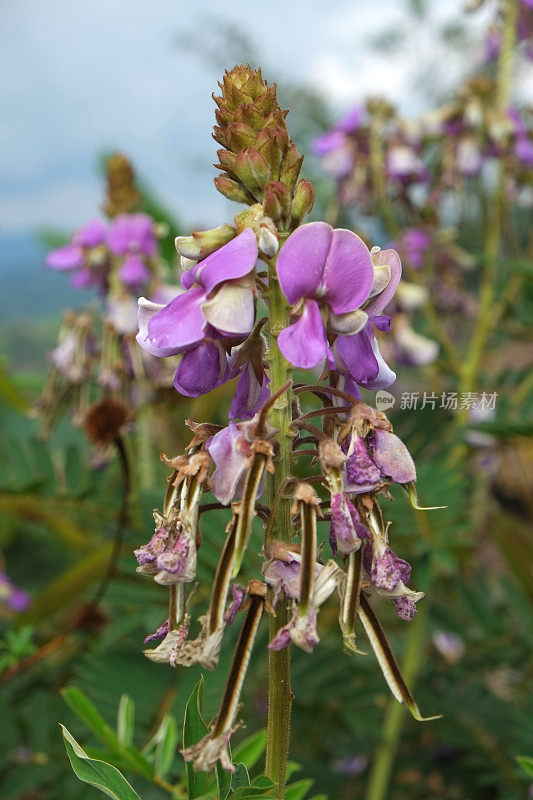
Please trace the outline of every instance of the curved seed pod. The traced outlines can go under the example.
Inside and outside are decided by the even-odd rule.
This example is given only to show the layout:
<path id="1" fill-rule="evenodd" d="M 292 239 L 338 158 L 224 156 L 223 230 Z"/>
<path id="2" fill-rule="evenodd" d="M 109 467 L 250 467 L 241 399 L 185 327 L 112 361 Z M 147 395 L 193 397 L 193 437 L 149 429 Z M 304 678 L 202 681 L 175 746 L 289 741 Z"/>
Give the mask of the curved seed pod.
<path id="1" fill-rule="evenodd" d="M 429 721 L 441 718 L 442 715 L 423 717 L 403 678 L 400 668 L 380 623 L 366 597 L 362 594 L 358 614 L 365 630 L 387 683 L 394 697 L 401 703 L 405 704 L 414 718 L 418 721 Z"/>

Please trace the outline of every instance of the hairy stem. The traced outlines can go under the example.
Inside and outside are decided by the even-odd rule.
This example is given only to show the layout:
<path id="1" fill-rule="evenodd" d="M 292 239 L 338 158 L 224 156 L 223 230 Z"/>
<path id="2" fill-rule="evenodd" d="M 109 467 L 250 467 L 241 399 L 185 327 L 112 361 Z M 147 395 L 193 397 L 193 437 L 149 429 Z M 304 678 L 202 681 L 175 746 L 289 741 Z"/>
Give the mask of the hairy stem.
<path id="1" fill-rule="evenodd" d="M 269 651 L 269 675 L 266 773 L 276 784 L 272 794 L 280 800 L 284 799 L 290 728 L 290 715 L 292 696 L 290 684 L 290 649 L 286 647 L 279 651 Z M 281 494 L 278 504 L 273 503 L 279 492 L 283 492 L 282 484 L 286 484 L 291 470 L 292 433 L 290 426 L 291 421 L 292 391 L 288 390 L 281 395 L 274 403 L 270 413 L 270 421 L 277 430 L 280 449 L 275 461 L 275 472 L 270 482 L 270 500 L 274 518 L 269 526 L 269 537 L 288 542 L 291 537 L 290 500 Z M 268 358 L 270 370 L 271 392 L 276 393 L 291 378 L 292 368 L 282 355 L 277 344 L 277 336 L 289 322 L 289 307 L 279 285 L 274 260 L 269 263 L 268 282 L 268 292 L 269 324 L 268 331 L 269 351 Z M 270 637 L 274 637 L 279 629 L 289 621 L 289 604 L 285 601 L 279 604 L 276 616 L 270 618 Z"/>

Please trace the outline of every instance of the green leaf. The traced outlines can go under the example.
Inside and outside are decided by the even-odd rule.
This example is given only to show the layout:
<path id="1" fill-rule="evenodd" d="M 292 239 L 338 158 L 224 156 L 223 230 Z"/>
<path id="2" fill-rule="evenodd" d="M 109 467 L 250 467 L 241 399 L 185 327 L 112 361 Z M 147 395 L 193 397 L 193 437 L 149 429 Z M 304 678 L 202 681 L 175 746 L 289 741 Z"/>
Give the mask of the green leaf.
<path id="1" fill-rule="evenodd" d="M 246 787 L 250 786 L 250 781 L 248 772 L 246 766 L 242 763 L 236 763 L 236 770 L 232 777 L 231 786 L 232 790 L 234 791 L 241 787 Z"/>
<path id="2" fill-rule="evenodd" d="M 266 747 L 267 735 L 266 730 L 262 730 L 249 737 L 235 748 L 233 755 L 234 761 L 243 763 L 249 771 L 254 766 L 264 753 Z"/>
<path id="3" fill-rule="evenodd" d="M 202 676 L 189 698 L 185 710 L 183 730 L 183 740 L 184 748 L 187 748 L 199 742 L 208 731 L 208 728 L 202 717 L 204 694 L 204 680 Z M 186 761 L 186 775 L 189 800 L 200 797 L 205 792 L 207 775 L 208 774 L 195 771 L 192 763 Z"/>
<path id="4" fill-rule="evenodd" d="M 155 769 L 157 775 L 164 777 L 172 766 L 176 753 L 178 741 L 178 731 L 176 719 L 171 714 L 166 714 L 162 721 L 158 732 L 159 736 L 155 754 Z"/>
<path id="5" fill-rule="evenodd" d="M 232 779 L 232 773 L 223 769 L 219 762 L 217 763 L 215 768 L 216 774 L 216 781 L 218 792 L 218 796 L 220 800 L 226 800 L 231 789 Z"/>
<path id="6" fill-rule="evenodd" d="M 525 756 L 517 756 L 516 759 L 521 768 L 525 771 L 528 776 L 533 777 L 533 758 Z"/>
<path id="7" fill-rule="evenodd" d="M 97 737 L 112 750 L 120 750 L 120 745 L 116 734 L 106 722 L 97 709 L 85 694 L 80 690 L 75 687 L 67 687 L 61 691 L 62 696 L 69 706 Z"/>
<path id="8" fill-rule="evenodd" d="M 105 762 L 89 758 L 85 752 L 65 727 L 61 725 L 64 742 L 73 771 L 80 780 L 93 786 L 114 800 L 140 800 L 139 796 L 120 772 L 113 766 Z"/>
<path id="9" fill-rule="evenodd" d="M 303 799 L 312 786 L 314 782 L 312 779 L 303 779 L 286 787 L 285 800 L 303 800 Z"/>
<path id="10" fill-rule="evenodd" d="M 128 694 L 122 694 L 120 699 L 117 717 L 117 735 L 120 745 L 125 746 L 130 746 L 133 742 L 135 719 L 135 707 L 133 699 Z"/>
<path id="11" fill-rule="evenodd" d="M 271 789 L 277 784 L 265 775 L 263 774 L 258 776 L 254 780 L 252 784 L 254 788 L 259 788 L 263 790 Z"/>

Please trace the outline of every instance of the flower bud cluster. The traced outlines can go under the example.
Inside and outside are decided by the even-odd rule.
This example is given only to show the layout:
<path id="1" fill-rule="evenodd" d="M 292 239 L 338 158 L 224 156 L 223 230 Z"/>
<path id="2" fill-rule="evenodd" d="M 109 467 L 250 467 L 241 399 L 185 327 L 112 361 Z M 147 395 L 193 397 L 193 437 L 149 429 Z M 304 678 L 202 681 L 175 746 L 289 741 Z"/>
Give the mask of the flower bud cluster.
<path id="1" fill-rule="evenodd" d="M 292 220 L 292 226 L 298 225 L 311 210 L 314 202 L 314 189 L 306 179 L 298 180 L 303 160 L 288 132 L 285 119 L 288 112 L 281 109 L 278 102 L 275 85 L 269 86 L 262 77 L 261 70 L 253 70 L 249 67 L 238 66 L 225 74 L 220 84 L 221 96 L 215 96 L 217 124 L 213 136 L 222 147 L 217 153 L 222 174 L 214 180 L 217 189 L 229 199 L 250 205 L 261 202 L 266 216 L 285 227 Z"/>

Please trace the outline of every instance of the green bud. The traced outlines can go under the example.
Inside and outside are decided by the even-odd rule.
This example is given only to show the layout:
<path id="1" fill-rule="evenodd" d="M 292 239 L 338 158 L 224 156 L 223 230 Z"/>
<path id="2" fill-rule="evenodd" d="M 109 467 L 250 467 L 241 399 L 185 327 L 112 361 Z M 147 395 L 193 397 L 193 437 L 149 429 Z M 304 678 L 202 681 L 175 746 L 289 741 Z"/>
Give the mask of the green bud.
<path id="1" fill-rule="evenodd" d="M 278 181 L 271 181 L 266 184 L 264 193 L 263 206 L 265 215 L 269 217 L 275 222 L 284 217 L 288 216 L 290 208 L 290 193 L 286 185 Z"/>
<path id="2" fill-rule="evenodd" d="M 232 152 L 236 153 L 247 148 L 253 144 L 256 137 L 256 131 L 250 126 L 240 122 L 231 122 L 226 129 L 226 138 L 227 146 Z"/>
<path id="3" fill-rule="evenodd" d="M 303 156 L 300 155 L 295 145 L 291 142 L 281 165 L 280 180 L 292 191 L 296 184 L 303 160 Z"/>
<path id="4" fill-rule="evenodd" d="M 234 201 L 244 203 L 249 203 L 254 201 L 254 198 L 238 183 L 225 175 L 221 175 L 214 179 L 214 181 L 217 190 L 227 198 Z"/>
<path id="5" fill-rule="evenodd" d="M 315 197 L 315 192 L 311 182 L 306 179 L 301 179 L 297 185 L 291 203 L 291 218 L 295 225 L 300 225 L 313 208 Z"/>

